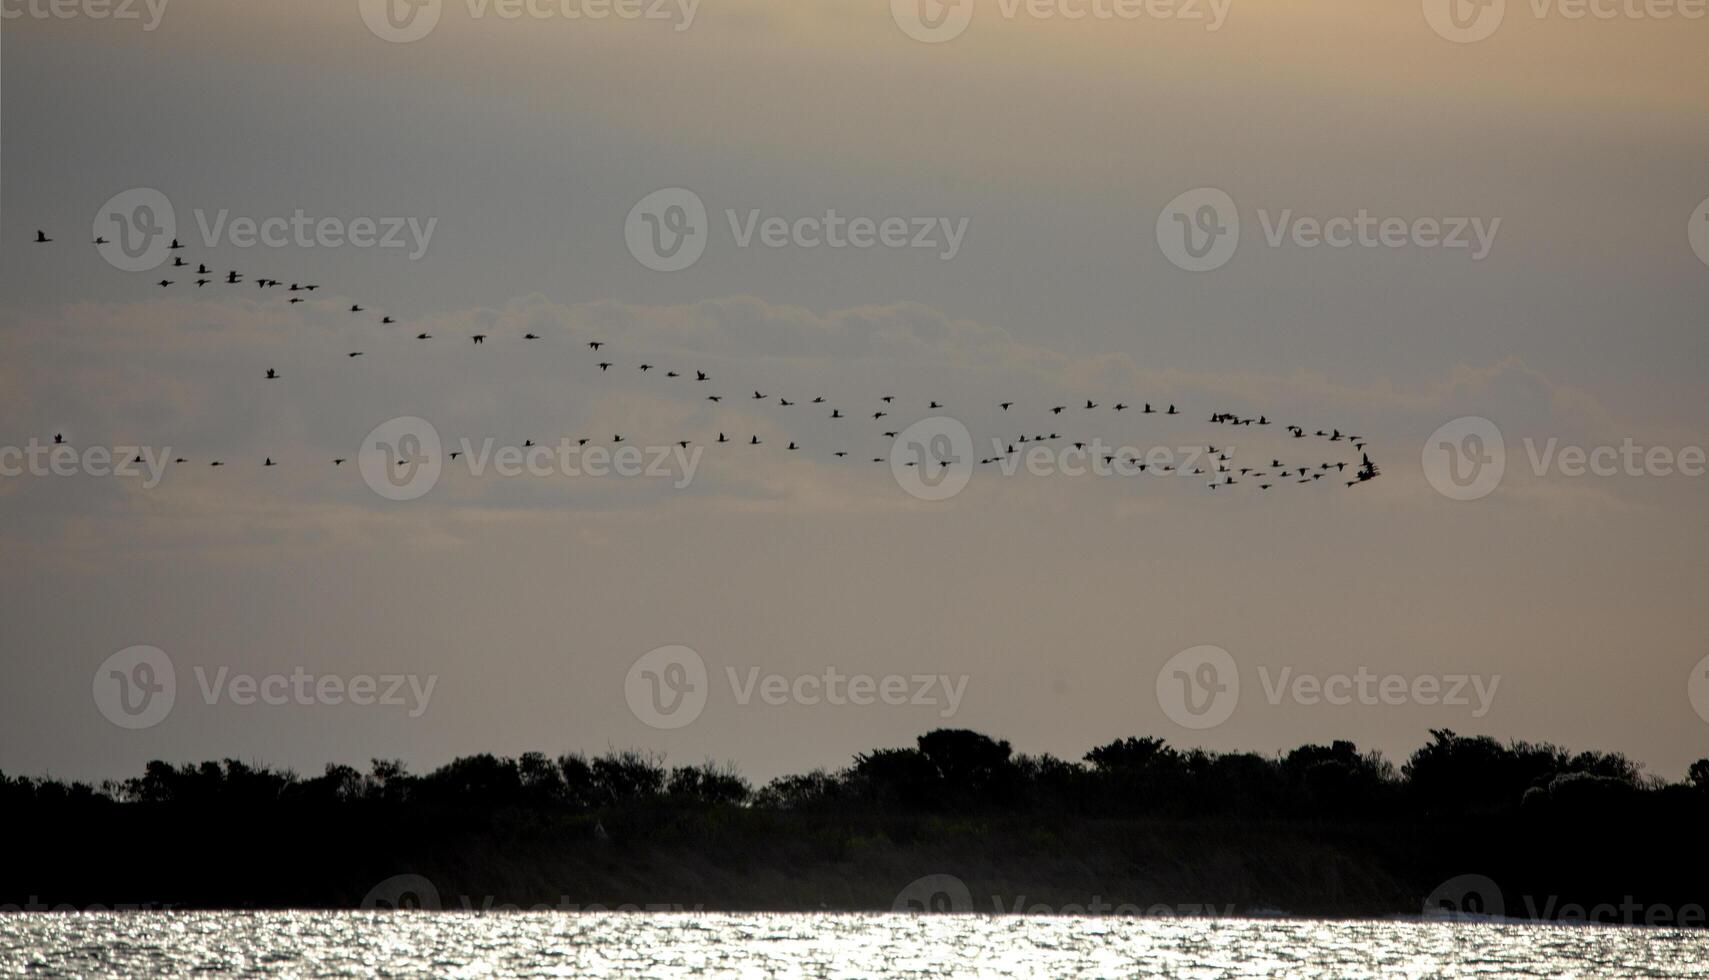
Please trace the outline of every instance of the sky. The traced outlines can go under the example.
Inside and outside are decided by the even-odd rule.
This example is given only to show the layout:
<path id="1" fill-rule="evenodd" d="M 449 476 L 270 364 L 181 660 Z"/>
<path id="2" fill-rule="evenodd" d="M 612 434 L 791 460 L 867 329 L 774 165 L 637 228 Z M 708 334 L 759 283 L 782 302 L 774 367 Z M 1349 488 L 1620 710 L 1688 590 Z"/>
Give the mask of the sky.
<path id="1" fill-rule="evenodd" d="M 1689 0 L 1643 5 L 1508 0 L 1487 5 L 1077 0 L 503 2 L 338 0 L 132 2 L 5 0 L 0 28 L 0 670 L 0 771 L 93 780 L 134 775 L 148 759 L 235 758 L 297 768 L 397 757 L 420 770 L 472 752 L 654 750 L 673 763 L 733 760 L 753 779 L 829 766 L 939 727 L 969 727 L 1069 759 L 1118 736 L 1157 734 L 1180 746 L 1267 752 L 1344 737 L 1401 761 L 1433 728 L 1625 752 L 1668 779 L 1709 753 L 1709 525 L 1705 521 L 1709 275 L 1709 18 Z M 498 449 L 611 447 L 618 433 L 662 474 L 499 475 Z M 1187 469 L 1125 476 L 1078 473 L 1071 443 L 1093 441 Z M 386 478 L 400 432 L 439 437 L 428 487 Z M 183 248 L 129 257 L 111 242 L 169 211 Z M 983 463 L 1023 435 L 1052 435 L 1038 471 Z M 159 457 L 160 477 L 105 474 L 89 448 Z M 12 464 L 58 435 L 76 452 L 72 473 Z M 954 449 L 950 493 L 905 456 Z M 1300 485 L 1271 460 L 1327 474 Z M 1236 484 L 1209 489 L 1224 454 Z M 1363 451 L 1381 476 L 1353 480 Z M 274 218 L 272 244 L 244 236 Z"/>

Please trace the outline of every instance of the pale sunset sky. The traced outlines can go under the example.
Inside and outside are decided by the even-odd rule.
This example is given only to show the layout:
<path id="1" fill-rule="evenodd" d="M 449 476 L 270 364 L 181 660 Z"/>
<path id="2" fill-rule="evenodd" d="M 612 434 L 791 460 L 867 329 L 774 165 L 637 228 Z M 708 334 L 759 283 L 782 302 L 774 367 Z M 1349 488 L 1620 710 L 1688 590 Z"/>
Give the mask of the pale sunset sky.
<path id="1" fill-rule="evenodd" d="M 1260 753 L 1344 737 L 1400 761 L 1435 728 L 1625 752 L 1669 779 L 1709 752 L 1709 573 L 1709 478 L 1675 469 L 1572 475 L 1561 448 L 1658 447 L 1683 461 L 1709 443 L 1709 17 L 1568 15 L 1571 4 L 1510 0 L 1489 37 L 1458 42 L 1433 29 L 1425 0 L 1160 0 L 1141 16 L 1061 16 L 1096 5 L 975 0 L 959 37 L 911 37 L 903 0 L 646 0 L 656 17 L 566 17 L 556 1 L 509 20 L 479 0 L 446 0 L 426 37 L 399 43 L 368 27 L 358 0 L 134 0 L 135 20 L 42 14 L 48 0 L 5 0 L 0 46 L 0 446 L 150 447 L 176 459 L 160 481 L 92 475 L 0 475 L 0 771 L 90 780 L 134 775 L 148 759 L 245 758 L 317 773 L 322 764 L 398 756 L 419 770 L 474 752 L 657 750 L 674 762 L 732 760 L 757 781 L 959 726 L 1071 758 L 1122 735 Z M 1236 467 L 1353 457 L 1281 425 L 1359 433 L 1381 477 L 1206 489 L 1206 479 L 975 473 L 952 499 L 918 500 L 899 485 L 883 433 L 940 413 L 966 424 L 981 450 L 1027 432 L 1134 447 L 1231 447 Z M 425 497 L 397 502 L 371 490 L 354 461 L 371 429 L 401 415 L 429 419 L 446 442 L 692 444 L 704 452 L 692 479 L 480 476 L 452 465 Z M 741 704 L 728 676 L 824 674 L 964 677 L 958 704 Z M 121 271 L 92 244 L 105 201 L 144 188 L 171 201 L 184 258 L 217 273 L 197 289 L 192 268 Z M 433 676 L 428 705 L 242 704 L 202 685 L 231 675 Z M 1204 644 L 1226 649 L 1240 669 L 1239 706 L 1214 728 L 1183 728 L 1159 705 L 1158 674 L 1178 653 Z M 1310 703 L 1265 682 L 1360 673 L 1494 681 L 1489 704 Z M 638 657 L 667 644 L 692 647 L 708 667 L 709 700 L 692 724 L 656 728 L 631 707 L 624 685 Z M 160 648 L 176 667 L 176 702 L 160 723 L 134 731 L 106 719 L 92 688 L 109 656 L 137 644 Z M 697 194 L 710 226 L 703 256 L 678 272 L 648 268 L 625 237 L 636 202 L 667 187 Z M 1440 425 L 1469 415 L 1497 425 L 1507 448 L 1500 486 L 1472 501 L 1437 491 L 1424 458 Z M 1161 242 L 1171 201 L 1199 187 L 1225 191 L 1240 216 L 1239 248 L 1218 269 L 1185 271 Z M 745 220 L 819 218 L 925 219 L 944 248 L 741 243 Z M 297 214 L 313 219 L 415 219 L 423 249 L 308 242 L 240 247 L 230 224 Z M 1313 223 L 1359 216 L 1485 228 L 1487 248 L 1304 245 Z M 1212 425 L 1211 412 L 1267 417 L 1270 427 Z M 312 282 L 309 303 L 287 304 L 287 285 Z"/>

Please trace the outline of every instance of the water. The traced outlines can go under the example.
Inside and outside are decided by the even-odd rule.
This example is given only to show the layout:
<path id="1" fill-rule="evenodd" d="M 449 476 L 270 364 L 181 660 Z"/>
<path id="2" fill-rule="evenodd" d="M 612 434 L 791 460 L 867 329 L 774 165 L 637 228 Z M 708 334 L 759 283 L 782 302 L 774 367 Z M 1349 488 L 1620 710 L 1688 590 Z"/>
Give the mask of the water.
<path id="1" fill-rule="evenodd" d="M 238 976 L 317 977 L 423 976 L 466 977 L 1161 977 L 1207 980 L 1264 977 L 1335 978 L 1674 978 L 1709 977 L 1709 933 L 1628 927 L 1429 922 L 868 914 L 751 914 L 330 912 L 186 913 L 0 914 L 0 976 L 135 977 Z"/>

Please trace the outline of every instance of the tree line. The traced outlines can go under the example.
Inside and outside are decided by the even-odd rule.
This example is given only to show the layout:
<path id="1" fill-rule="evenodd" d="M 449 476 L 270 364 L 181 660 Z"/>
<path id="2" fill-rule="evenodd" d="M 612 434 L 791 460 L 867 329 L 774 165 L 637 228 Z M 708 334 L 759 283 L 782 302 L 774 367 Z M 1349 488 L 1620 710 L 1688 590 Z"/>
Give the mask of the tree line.
<path id="1" fill-rule="evenodd" d="M 331 763 L 317 777 L 233 759 L 178 765 L 153 760 L 138 777 L 95 784 L 0 774 L 0 809 L 13 812 L 119 807 L 381 806 L 472 811 L 520 808 L 589 813 L 641 806 L 730 807 L 802 813 L 1052 812 L 1091 817 L 1286 817 L 1354 819 L 1420 818 L 1561 812 L 1709 814 L 1709 758 L 1693 763 L 1684 782 L 1672 783 L 1645 773 L 1642 765 L 1617 752 L 1571 751 L 1547 743 L 1507 742 L 1440 729 L 1398 766 L 1345 740 L 1273 754 L 1179 749 L 1156 737 L 1128 737 L 1093 748 L 1079 760 L 1015 753 L 1008 742 L 965 729 L 939 729 L 917 737 L 915 746 L 861 752 L 845 768 L 778 777 L 756 788 L 728 763 L 667 766 L 661 756 L 632 751 L 586 754 L 469 755 L 417 776 L 396 760 L 373 760 L 366 771 Z"/>

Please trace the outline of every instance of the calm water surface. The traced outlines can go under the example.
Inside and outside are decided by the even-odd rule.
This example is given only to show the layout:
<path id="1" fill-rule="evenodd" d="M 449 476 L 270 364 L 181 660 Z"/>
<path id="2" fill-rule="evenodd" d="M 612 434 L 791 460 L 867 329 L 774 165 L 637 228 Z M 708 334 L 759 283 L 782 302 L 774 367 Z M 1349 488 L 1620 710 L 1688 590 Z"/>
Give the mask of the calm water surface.
<path id="1" fill-rule="evenodd" d="M 386 913 L 178 913 L 0 914 L 0 976 L 131 977 L 246 976 L 313 977 L 425 976 L 438 977 L 1162 977 L 1210 980 L 1259 977 L 1350 978 L 1547 977 L 1552 978 L 1709 977 L 1709 935 L 1699 932 L 1620 927 L 1361 921 L 950 916 L 889 914 Z"/>

